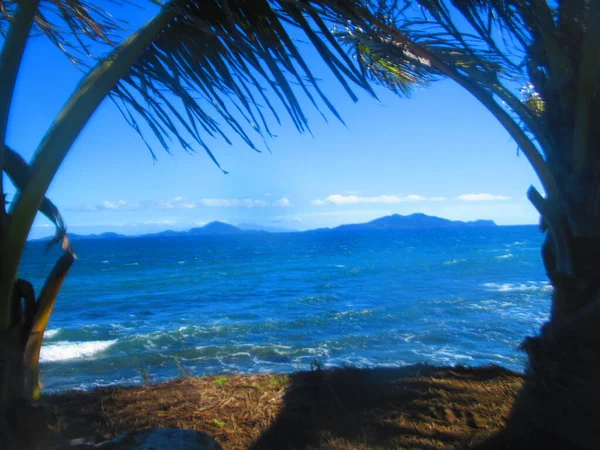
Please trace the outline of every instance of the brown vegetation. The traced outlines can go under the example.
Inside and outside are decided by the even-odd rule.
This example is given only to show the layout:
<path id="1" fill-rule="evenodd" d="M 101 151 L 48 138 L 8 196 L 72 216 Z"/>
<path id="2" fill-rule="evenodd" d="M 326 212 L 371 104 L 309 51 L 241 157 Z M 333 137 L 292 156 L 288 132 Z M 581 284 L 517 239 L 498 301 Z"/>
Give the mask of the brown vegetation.
<path id="1" fill-rule="evenodd" d="M 53 412 L 46 434 L 36 446 L 48 445 L 61 439 L 95 435 L 101 440 L 123 432 L 153 427 L 179 427 L 203 431 L 211 435 L 226 449 L 363 449 L 466 449 L 488 437 L 505 423 L 515 396 L 522 383 L 522 375 L 494 366 L 479 368 L 438 368 L 422 365 L 396 369 L 359 369 L 347 368 L 329 371 L 300 372 L 289 375 L 274 374 L 189 378 L 138 387 L 115 387 L 45 396 L 43 400 L 45 407 Z"/>

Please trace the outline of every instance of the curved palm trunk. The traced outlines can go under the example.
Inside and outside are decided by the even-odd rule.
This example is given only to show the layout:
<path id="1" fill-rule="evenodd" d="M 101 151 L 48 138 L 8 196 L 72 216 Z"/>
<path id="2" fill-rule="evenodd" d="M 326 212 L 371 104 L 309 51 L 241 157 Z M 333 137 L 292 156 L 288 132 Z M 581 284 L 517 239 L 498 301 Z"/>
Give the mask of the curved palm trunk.
<path id="1" fill-rule="evenodd" d="M 71 251 L 67 250 L 57 261 L 52 271 L 49 275 L 40 293 L 36 306 L 36 312 L 33 318 L 31 328 L 28 332 L 27 341 L 25 342 L 24 355 L 25 366 L 24 381 L 24 395 L 31 398 L 38 399 L 40 390 L 39 364 L 40 351 L 43 337 L 54 305 L 58 294 L 61 287 L 75 258 Z"/>
<path id="2" fill-rule="evenodd" d="M 5 209 L 3 184 L 1 179 L 6 165 L 4 147 L 8 118 L 16 81 L 24 51 L 40 0 L 27 0 L 19 3 L 0 52 L 0 207 L 0 260 L 6 251 L 8 221 Z M 25 333 L 19 322 L 19 318 L 15 308 L 20 299 L 14 300 L 15 294 L 13 287 L 15 283 L 15 276 L 4 277 L 5 267 L 0 264 L 0 291 L 5 293 L 4 298 L 0 293 L 0 442 L 4 441 L 2 437 L 4 426 L 4 416 L 9 400 L 22 390 L 23 359 L 20 351 L 22 347 Z"/>
<path id="3" fill-rule="evenodd" d="M 569 244 L 572 255 L 574 275 L 568 276 L 556 272 L 556 253 L 552 239 L 549 235 L 542 250 L 545 267 L 554 288 L 550 321 L 543 326 L 539 336 L 526 338 L 521 347 L 528 353 L 529 362 L 525 377 L 525 383 L 516 400 L 506 427 L 502 432 L 484 445 L 484 449 L 545 449 L 549 450 L 580 449 L 598 449 L 600 439 L 600 238 L 571 238 Z"/>
<path id="4" fill-rule="evenodd" d="M 32 286 L 26 281 L 18 280 L 14 289 L 14 308 L 17 313 L 15 319 L 15 325 L 8 332 L 0 331 L 0 364 L 4 364 L 2 373 L 6 375 L 0 382 L 0 442 L 4 442 L 2 448 L 19 448 L 19 438 L 14 436 L 15 424 L 27 418 L 16 417 L 12 407 L 21 402 L 38 398 L 40 390 L 39 357 L 43 337 L 51 313 L 59 291 L 74 260 L 74 255 L 68 249 L 57 261 L 53 269 L 49 275 L 36 302 Z"/>
<path id="5" fill-rule="evenodd" d="M 4 418 L 11 405 L 17 400 L 30 399 L 39 394 L 38 360 L 44 331 L 58 291 L 74 259 L 69 248 L 59 260 L 49 276 L 37 302 L 29 301 L 30 308 L 19 308 L 22 296 L 13 286 L 21 256 L 31 227 L 38 210 L 43 207 L 45 192 L 74 141 L 98 106 L 156 37 L 174 16 L 174 12 L 164 7 L 157 15 L 100 61 L 94 69 L 89 72 L 70 98 L 42 141 L 30 165 L 27 183 L 20 187 L 9 211 L 11 218 L 10 225 L 7 230 L 0 230 L 0 365 L 0 443 L 6 424 Z M 24 309 L 27 311 L 27 319 L 20 316 Z M 0 152 L 4 157 L 8 153 Z"/>

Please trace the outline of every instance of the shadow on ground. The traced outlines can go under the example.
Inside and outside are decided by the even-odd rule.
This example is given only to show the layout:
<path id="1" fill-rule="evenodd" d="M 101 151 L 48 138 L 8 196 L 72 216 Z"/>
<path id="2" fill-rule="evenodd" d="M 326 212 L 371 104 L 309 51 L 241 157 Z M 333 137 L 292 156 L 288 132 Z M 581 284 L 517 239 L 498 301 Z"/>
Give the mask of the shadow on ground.
<path id="1" fill-rule="evenodd" d="M 412 366 L 398 369 L 344 369 L 293 374 L 284 398 L 284 404 L 275 420 L 253 445 L 251 449 L 323 448 L 350 449 L 358 448 L 381 449 L 464 449 L 482 441 L 503 425 L 509 413 L 511 404 L 522 381 L 519 375 L 498 367 L 475 368 L 436 368 L 429 366 Z"/>

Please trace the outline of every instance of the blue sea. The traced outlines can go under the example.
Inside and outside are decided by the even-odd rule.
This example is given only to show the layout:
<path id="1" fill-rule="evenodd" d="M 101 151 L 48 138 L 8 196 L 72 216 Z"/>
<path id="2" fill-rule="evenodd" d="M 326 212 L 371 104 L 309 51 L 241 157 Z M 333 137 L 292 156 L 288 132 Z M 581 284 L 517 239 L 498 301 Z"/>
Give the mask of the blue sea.
<path id="1" fill-rule="evenodd" d="M 422 362 L 439 365 L 474 365 L 497 364 L 522 372 L 526 358 L 517 348 L 523 338 L 536 332 L 549 315 L 551 293 L 540 258 L 541 234 L 535 226 L 512 227 L 322 233 L 297 233 L 177 238 L 147 238 L 74 241 L 78 257 L 58 298 L 41 351 L 42 380 L 45 392 L 69 389 L 84 389 L 114 384 L 140 384 L 146 376 L 157 382 L 185 374 L 200 375 L 306 370 L 315 362 L 327 368 L 347 365 L 364 367 L 399 366 Z M 38 292 L 59 251 L 45 252 L 45 242 L 29 242 L 19 275 L 32 281 Z"/>

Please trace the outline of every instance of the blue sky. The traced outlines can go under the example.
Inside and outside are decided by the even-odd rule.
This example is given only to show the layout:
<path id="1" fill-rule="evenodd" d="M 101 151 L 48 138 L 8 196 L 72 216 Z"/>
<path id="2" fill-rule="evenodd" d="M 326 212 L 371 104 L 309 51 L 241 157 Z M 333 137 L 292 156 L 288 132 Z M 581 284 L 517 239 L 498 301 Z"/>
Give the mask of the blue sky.
<path id="1" fill-rule="evenodd" d="M 450 82 L 440 82 L 429 87 L 415 90 L 411 99 L 400 98 L 382 89 L 376 89 L 379 101 L 361 93 L 359 103 L 353 103 L 321 65 L 315 64 L 324 89 L 345 120 L 346 127 L 329 114 L 326 123 L 315 110 L 306 109 L 313 135 L 298 133 L 289 119 L 273 130 L 279 136 L 269 142 L 270 152 L 256 153 L 236 139 L 232 147 L 218 140 L 210 142 L 216 156 L 229 175 L 224 175 L 201 150 L 191 156 L 174 143 L 171 156 L 157 147 L 158 162 L 154 162 L 144 143 L 128 126 L 109 100 L 102 105 L 77 141 L 47 194 L 61 209 L 70 231 L 78 233 L 114 231 L 129 235 L 168 229 L 188 229 L 217 219 L 234 224 L 249 223 L 292 229 L 304 229 L 367 221 L 383 215 L 420 212 L 460 220 L 491 219 L 500 224 L 532 224 L 537 222 L 537 213 L 524 197 L 530 184 L 539 185 L 524 156 L 518 156 L 516 145 L 490 114 L 465 92 Z M 82 75 L 58 51 L 42 38 L 30 41 L 18 86 L 9 125 L 8 142 L 29 160 L 45 131 Z M 52 234 L 52 228 L 44 218 L 38 218 L 32 231 L 32 238 Z M 307 59 L 314 62 L 315 56 L 306 49 Z"/>

